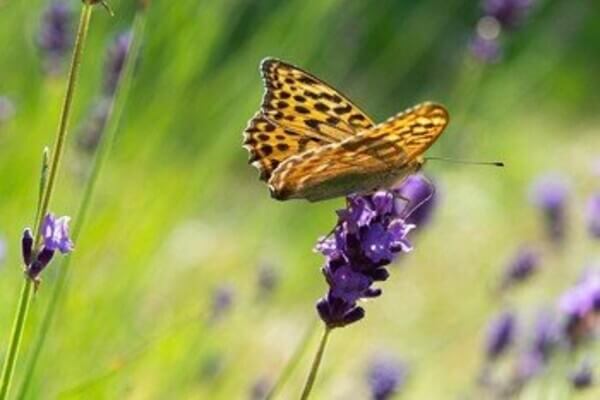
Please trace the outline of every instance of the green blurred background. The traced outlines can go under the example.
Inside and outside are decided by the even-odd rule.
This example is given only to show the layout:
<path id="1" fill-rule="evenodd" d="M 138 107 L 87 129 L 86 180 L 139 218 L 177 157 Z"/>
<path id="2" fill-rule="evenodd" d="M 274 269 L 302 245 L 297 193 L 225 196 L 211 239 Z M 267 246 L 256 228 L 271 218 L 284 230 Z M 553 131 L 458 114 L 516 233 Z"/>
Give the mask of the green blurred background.
<path id="1" fill-rule="evenodd" d="M 583 266 L 597 259 L 598 244 L 587 237 L 582 209 L 587 196 L 600 187 L 592 166 L 600 160 L 600 23 L 600 3 L 539 0 L 518 29 L 502 33 L 503 59 L 489 65 L 474 59 L 468 48 L 482 9 L 478 0 L 371 1 L 153 0 L 149 7 L 140 58 L 112 152 L 101 175 L 88 221 L 73 253 L 69 285 L 41 355 L 27 398 L 249 398 L 249 390 L 258 379 L 275 380 L 317 318 L 313 304 L 327 289 L 319 269 L 323 258 L 311 251 L 318 237 L 330 231 L 343 199 L 313 204 L 301 201 L 279 202 L 272 200 L 240 144 L 243 129 L 260 104 L 263 89 L 257 66 L 262 58 L 271 55 L 301 66 L 343 91 L 378 121 L 421 101 L 432 100 L 446 105 L 451 115 L 450 127 L 428 154 L 469 159 L 505 161 L 507 167 L 501 170 L 431 162 L 424 171 L 437 182 L 440 201 L 430 224 L 412 237 L 416 249 L 393 267 L 382 297 L 366 304 L 367 315 L 364 321 L 333 333 L 313 395 L 318 399 L 368 399 L 364 370 L 373 353 L 385 351 L 407 361 L 412 367 L 404 398 L 481 398 L 473 388 L 482 360 L 482 343 L 488 318 L 506 305 L 530 314 L 542 305 L 554 306 L 557 296 L 576 280 Z M 21 283 L 19 239 L 23 228 L 32 224 L 38 184 L 39 163 L 42 147 L 53 143 L 67 72 L 50 77 L 45 74 L 35 40 L 46 1 L 0 1 L 0 94 L 13 100 L 15 115 L 0 125 L 0 236 L 8 246 L 0 266 L 0 359 L 5 349 Z M 101 87 L 106 48 L 118 33 L 130 28 L 136 8 L 135 1 L 112 1 L 115 18 L 98 8 L 94 14 L 77 94 L 68 145 L 52 208 L 57 214 L 75 215 L 91 160 L 77 145 L 77 138 Z M 539 213 L 527 198 L 531 181 L 549 171 L 558 171 L 570 180 L 568 238 L 560 252 L 545 241 Z M 520 289 L 501 299 L 493 292 L 504 266 L 522 243 L 533 243 L 544 251 L 542 272 Z M 46 272 L 33 304 L 13 390 L 16 394 L 60 264 L 56 260 Z M 297 398 L 316 345 L 316 334 L 279 398 Z M 220 320 L 206 323 L 216 289 L 223 287 L 234 289 L 232 308 Z M 554 390 L 566 398 L 563 377 L 535 381 L 522 398 L 550 398 Z M 272 265 L 280 282 L 270 296 L 259 296 L 257 284 L 260 269 Z M 592 389 L 580 398 L 598 398 L 599 392 Z M 80 3 L 72 1 L 75 22 Z"/>

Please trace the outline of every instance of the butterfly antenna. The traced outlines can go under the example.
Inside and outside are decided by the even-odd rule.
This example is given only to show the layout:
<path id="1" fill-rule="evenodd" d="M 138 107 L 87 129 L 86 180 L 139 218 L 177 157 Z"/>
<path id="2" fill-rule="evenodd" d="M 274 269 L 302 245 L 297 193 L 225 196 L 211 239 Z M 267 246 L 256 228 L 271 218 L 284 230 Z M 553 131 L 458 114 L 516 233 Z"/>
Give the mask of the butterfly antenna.
<path id="1" fill-rule="evenodd" d="M 446 162 L 463 164 L 480 165 L 484 165 L 500 167 L 504 167 L 504 163 L 499 161 L 477 161 L 459 160 L 440 157 L 426 157 L 425 160 L 431 160 L 442 161 Z"/>

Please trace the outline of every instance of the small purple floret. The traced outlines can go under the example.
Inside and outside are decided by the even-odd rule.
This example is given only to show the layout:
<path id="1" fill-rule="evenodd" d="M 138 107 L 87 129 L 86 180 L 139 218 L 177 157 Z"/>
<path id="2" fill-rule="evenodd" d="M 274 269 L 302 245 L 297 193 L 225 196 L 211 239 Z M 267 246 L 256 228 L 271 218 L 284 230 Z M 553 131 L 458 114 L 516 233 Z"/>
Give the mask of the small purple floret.
<path id="1" fill-rule="evenodd" d="M 594 381 L 594 376 L 592 367 L 587 360 L 581 363 L 570 375 L 570 380 L 574 388 L 580 390 L 588 388 L 593 385 Z"/>
<path id="2" fill-rule="evenodd" d="M 56 218 L 53 214 L 49 213 L 44 218 L 41 228 L 44 248 L 53 251 L 57 250 L 64 254 L 71 252 L 73 250 L 74 246 L 69 236 L 69 226 L 70 217 L 66 216 Z"/>

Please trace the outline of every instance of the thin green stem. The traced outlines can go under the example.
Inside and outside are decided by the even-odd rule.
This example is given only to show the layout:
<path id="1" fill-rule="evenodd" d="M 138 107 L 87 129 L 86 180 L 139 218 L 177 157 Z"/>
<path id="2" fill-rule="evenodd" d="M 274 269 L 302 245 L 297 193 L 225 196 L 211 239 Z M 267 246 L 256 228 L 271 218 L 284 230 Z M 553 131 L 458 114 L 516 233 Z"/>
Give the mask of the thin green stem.
<path id="1" fill-rule="evenodd" d="M 11 384 L 12 376 L 16 362 L 21 341 L 25 322 L 27 315 L 33 291 L 34 283 L 31 279 L 24 279 L 16 315 L 13 324 L 10 342 L 4 363 L 2 373 L 0 391 L 0 399 L 4 400 L 7 398 Z"/>
<path id="2" fill-rule="evenodd" d="M 82 9 L 78 30 L 69 73 L 65 98 L 63 104 L 56 138 L 48 172 L 47 179 L 43 174 L 41 180 L 43 187 L 43 194 L 38 202 L 38 206 L 34 246 L 34 251 L 40 246 L 42 237 L 41 232 L 41 227 L 44 216 L 48 210 L 56 178 L 65 141 L 71 109 L 85 41 L 90 22 L 93 5 L 85 2 Z M 0 380 L 0 400 L 5 400 L 8 396 L 17 359 L 29 307 L 34 292 L 35 284 L 29 277 L 25 277 L 16 312 L 8 348 Z"/>
<path id="3" fill-rule="evenodd" d="M 265 398 L 265 400 L 272 400 L 274 397 L 289 378 L 291 374 L 305 354 L 309 343 L 316 331 L 317 323 L 316 325 L 316 319 L 307 330 L 304 336 L 291 357 L 286 364 L 282 372 Z"/>
<path id="4" fill-rule="evenodd" d="M 56 138 L 53 149 L 45 190 L 43 196 L 36 226 L 35 234 L 34 249 L 37 249 L 42 242 L 41 228 L 44 217 L 47 214 L 54 188 L 55 182 L 60 164 L 67 134 L 76 85 L 79 74 L 84 46 L 91 18 L 93 6 L 91 3 L 84 2 L 81 14 L 72 58 L 68 76 L 67 87 L 60 117 Z"/>
<path id="5" fill-rule="evenodd" d="M 77 242 L 87 217 L 100 173 L 112 147 L 131 85 L 135 63 L 139 54 L 141 41 L 145 27 L 145 14 L 142 9 L 135 17 L 132 30 L 132 40 L 115 95 L 111 100 L 107 117 L 107 124 L 103 133 L 92 163 L 91 172 L 86 184 L 82 198 L 75 220 L 72 232 L 72 241 Z M 67 281 L 71 257 L 63 258 L 57 270 L 57 278 L 52 290 L 46 311 L 43 317 L 32 351 L 17 398 L 24 399 L 31 386 L 36 367 L 54 318 L 64 294 Z"/>
<path id="6" fill-rule="evenodd" d="M 306 382 L 301 396 L 301 400 L 307 400 L 309 397 L 313 387 L 324 352 L 329 335 L 332 329 L 326 326 L 319 345 L 318 351 L 315 355 L 311 368 L 309 375 Z"/>

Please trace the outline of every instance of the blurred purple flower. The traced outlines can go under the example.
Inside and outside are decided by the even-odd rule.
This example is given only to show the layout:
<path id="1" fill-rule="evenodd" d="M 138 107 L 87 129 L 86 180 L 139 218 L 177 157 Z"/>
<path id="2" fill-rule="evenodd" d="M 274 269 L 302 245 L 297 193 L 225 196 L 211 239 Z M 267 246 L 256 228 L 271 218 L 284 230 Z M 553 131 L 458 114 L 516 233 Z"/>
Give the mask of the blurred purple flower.
<path id="1" fill-rule="evenodd" d="M 271 384 L 270 380 L 264 377 L 261 377 L 255 381 L 251 388 L 249 398 L 251 400 L 265 400 L 267 397 L 271 388 L 272 382 Z"/>
<path id="2" fill-rule="evenodd" d="M 576 285 L 565 292 L 559 300 L 559 308 L 564 313 L 566 325 L 565 326 L 565 332 L 573 345 L 578 343 L 580 339 L 588 336 L 593 333 L 600 323 L 600 269 L 597 268 L 588 270 Z"/>
<path id="3" fill-rule="evenodd" d="M 132 36 L 131 31 L 126 31 L 126 32 L 119 34 L 107 52 L 104 75 L 104 94 L 107 96 L 111 96 L 115 93 L 127 56 L 130 47 Z"/>
<path id="4" fill-rule="evenodd" d="M 580 390 L 588 388 L 594 384 L 594 376 L 592 367 L 588 360 L 584 360 L 577 367 L 570 375 L 570 381 L 574 388 Z"/>
<path id="5" fill-rule="evenodd" d="M 372 287 L 374 282 L 387 280 L 389 274 L 385 266 L 391 263 L 400 252 L 406 252 L 412 250 L 406 236 L 415 225 L 405 223 L 395 205 L 400 188 L 390 191 L 380 191 L 368 196 L 354 195 L 347 197 L 347 208 L 338 211 L 338 223 L 330 236 L 320 239 L 315 249 L 327 257 L 322 271 L 329 286 L 329 293 L 318 301 L 317 309 L 321 318 L 329 328 L 342 327 L 364 318 L 364 310 L 356 304 L 360 299 L 378 297 L 383 292 Z"/>
<path id="6" fill-rule="evenodd" d="M 503 281 L 501 286 L 505 289 L 513 285 L 524 281 L 530 277 L 539 267 L 539 253 L 529 247 L 521 247 L 511 262 L 508 265 L 504 273 Z"/>
<path id="7" fill-rule="evenodd" d="M 538 354 L 543 362 L 546 362 L 549 358 L 552 352 L 560 341 L 560 331 L 556 320 L 550 312 L 544 311 L 538 315 L 535 323 L 533 339 L 531 345 L 530 352 Z"/>
<path id="8" fill-rule="evenodd" d="M 543 211 L 548 234 L 551 239 L 556 242 L 560 242 L 564 239 L 566 227 L 566 218 L 565 211 L 568 192 L 567 184 L 565 179 L 559 176 L 551 175 L 546 175 L 536 180 L 532 185 L 531 196 L 532 202 L 539 207 Z"/>
<path id="9" fill-rule="evenodd" d="M 73 38 L 72 23 L 72 9 L 67 1 L 58 0 L 51 3 L 43 14 L 37 41 L 44 60 L 44 67 L 46 71 L 51 74 L 55 74 L 59 73 L 63 62 L 72 45 Z"/>
<path id="10" fill-rule="evenodd" d="M 487 38 L 483 37 L 478 34 L 475 34 L 470 43 L 470 48 L 471 52 L 475 58 L 481 62 L 490 64 L 498 62 L 502 57 L 502 51 L 499 42 L 497 38 Z"/>
<path id="11" fill-rule="evenodd" d="M 432 213 L 437 203 L 437 194 L 432 183 L 422 175 L 416 174 L 407 177 L 403 183 L 398 187 L 396 191 L 399 197 L 408 200 L 408 204 L 403 204 L 397 203 L 395 207 L 403 207 L 399 214 L 404 218 L 406 223 L 413 224 L 420 229 L 428 222 L 430 221 Z"/>
<path id="12" fill-rule="evenodd" d="M 0 237 L 0 263 L 1 265 L 4 261 L 6 257 L 6 250 L 7 252 L 6 242 L 4 238 L 2 237 Z"/>
<path id="13" fill-rule="evenodd" d="M 54 251 L 58 250 L 64 254 L 71 252 L 73 249 L 73 243 L 69 236 L 69 226 L 70 217 L 66 216 L 56 218 L 51 212 L 44 217 L 41 229 L 44 247 L 49 250 Z"/>
<path id="14" fill-rule="evenodd" d="M 233 304 L 235 295 L 235 291 L 233 287 L 229 285 L 223 285 L 216 288 L 213 293 L 210 318 L 210 321 L 215 321 L 219 320 L 225 316 L 230 310 Z"/>
<path id="15" fill-rule="evenodd" d="M 261 299 L 267 297 L 273 293 L 279 283 L 279 275 L 277 270 L 270 264 L 266 263 L 260 265 L 258 273 L 257 280 L 258 294 Z"/>
<path id="16" fill-rule="evenodd" d="M 596 193 L 588 201 L 586 213 L 587 213 L 588 229 L 589 233 L 595 238 L 600 238 L 600 193 Z"/>
<path id="17" fill-rule="evenodd" d="M 488 326 L 485 347 L 486 356 L 488 360 L 492 361 L 504 354 L 513 343 L 516 329 L 516 316 L 511 312 L 505 311 L 493 319 Z"/>
<path id="18" fill-rule="evenodd" d="M 77 143 L 80 148 L 88 153 L 92 153 L 97 147 L 100 141 L 108 116 L 110 110 L 111 100 L 108 98 L 102 98 L 95 102 L 92 109 L 78 135 Z"/>
<path id="19" fill-rule="evenodd" d="M 533 4 L 533 0 L 483 0 L 483 10 L 486 15 L 494 18 L 505 28 L 513 28 L 519 25 L 524 20 Z"/>
<path id="20" fill-rule="evenodd" d="M 15 113 L 15 107 L 12 101 L 8 97 L 4 96 L 0 96 L 0 126 L 11 119 Z"/>
<path id="21" fill-rule="evenodd" d="M 397 360 L 387 356 L 376 356 L 371 362 L 368 369 L 367 378 L 371 392 L 371 398 L 374 400 L 385 400 L 389 399 L 402 388 L 405 383 L 407 375 L 407 369 L 405 365 Z"/>

